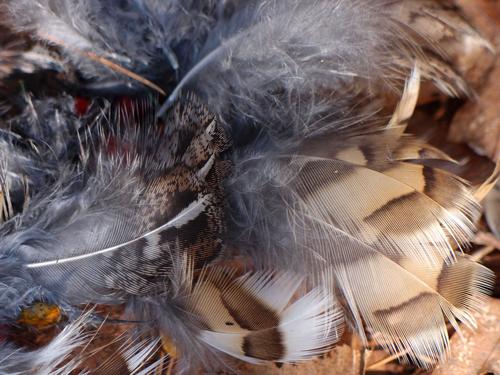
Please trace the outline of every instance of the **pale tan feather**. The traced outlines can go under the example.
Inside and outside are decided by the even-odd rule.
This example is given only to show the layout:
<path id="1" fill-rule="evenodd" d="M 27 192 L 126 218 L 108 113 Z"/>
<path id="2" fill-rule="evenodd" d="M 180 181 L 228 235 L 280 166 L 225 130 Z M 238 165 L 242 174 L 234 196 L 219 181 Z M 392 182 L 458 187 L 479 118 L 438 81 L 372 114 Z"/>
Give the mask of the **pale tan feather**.
<path id="1" fill-rule="evenodd" d="M 359 333 L 364 337 L 365 327 L 381 344 L 394 353 L 402 354 L 425 367 L 445 357 L 449 342 L 446 323 L 450 321 L 457 330 L 459 320 L 471 327 L 476 326 L 472 313 L 481 307 L 481 299 L 491 283 L 491 274 L 487 269 L 453 251 L 454 246 L 463 247 L 474 233 L 474 221 L 479 215 L 479 207 L 468 184 L 463 180 L 444 170 L 431 167 L 427 159 L 452 160 L 438 150 L 402 133 L 414 109 L 418 95 L 418 70 L 415 70 L 406 87 L 403 97 L 387 127 L 367 133 L 345 138 L 340 141 L 325 139 L 307 142 L 301 153 L 284 162 L 295 174 L 288 186 L 296 193 L 299 203 L 290 210 L 291 222 L 297 223 L 304 249 L 312 249 L 310 256 L 304 256 L 305 262 L 311 261 L 324 274 L 325 284 L 339 290 Z M 422 164 L 410 163 L 406 160 L 415 160 Z"/>
<path id="2" fill-rule="evenodd" d="M 469 217 L 474 216 L 477 207 L 464 193 L 462 197 L 454 197 L 447 195 L 448 199 L 463 199 L 465 206 L 449 209 L 425 193 L 425 188 L 422 175 L 418 176 L 423 180 L 418 181 L 410 176 L 406 182 L 369 168 L 351 164 L 340 160 L 335 160 L 305 157 L 296 157 L 290 165 L 299 171 L 294 182 L 294 188 L 302 198 L 311 215 L 326 221 L 334 220 L 337 227 L 361 239 L 366 243 L 375 245 L 389 254 L 404 254 L 431 262 L 435 260 L 437 254 L 429 254 L 428 247 L 432 244 L 441 258 L 449 258 L 453 253 L 448 239 L 453 238 L 459 247 L 464 245 L 465 241 L 472 236 L 474 226 Z M 461 183 L 457 181 L 452 193 L 461 189 Z M 439 196 L 441 201 L 447 198 Z M 397 168 L 391 172 L 396 174 Z M 412 187 L 412 183 L 420 186 Z"/>
<path id="3" fill-rule="evenodd" d="M 409 78 L 406 83 L 402 97 L 397 106 L 386 128 L 398 128 L 401 134 L 405 131 L 409 120 L 413 114 L 417 103 L 420 87 L 421 73 L 417 62 Z"/>
<path id="4" fill-rule="evenodd" d="M 221 351 L 246 361 L 254 363 L 265 361 L 278 361 L 283 362 L 304 360 L 318 355 L 324 352 L 338 340 L 342 327 L 341 313 L 335 306 L 335 299 L 319 288 L 308 293 L 298 293 L 304 278 L 290 274 L 254 273 L 236 278 L 222 269 L 215 268 L 204 273 L 197 282 L 189 298 L 192 313 L 198 317 L 204 328 L 200 333 L 200 338 L 209 345 Z"/>

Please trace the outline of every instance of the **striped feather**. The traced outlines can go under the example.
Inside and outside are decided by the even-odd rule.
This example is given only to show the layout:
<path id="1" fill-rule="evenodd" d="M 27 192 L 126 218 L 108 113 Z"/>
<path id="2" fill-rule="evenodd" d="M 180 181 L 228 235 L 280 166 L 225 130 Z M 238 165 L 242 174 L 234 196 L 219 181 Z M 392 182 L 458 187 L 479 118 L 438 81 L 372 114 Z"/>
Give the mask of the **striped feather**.
<path id="1" fill-rule="evenodd" d="M 308 217 L 311 231 L 316 232 L 307 236 L 332 269 L 324 269 L 325 277 L 339 289 L 361 337 L 365 338 L 365 326 L 377 341 L 390 350 L 426 367 L 446 357 L 449 342 L 446 324 L 449 320 L 458 331 L 457 319 L 472 328 L 476 323 L 471 313 L 481 308 L 481 296 L 487 293 L 491 280 L 491 271 L 466 258 L 454 254 L 451 243 L 461 246 L 471 237 L 479 210 L 471 189 L 464 181 L 445 171 L 425 165 L 425 155 L 440 159 L 440 154 L 401 133 L 413 111 L 418 93 L 418 85 L 413 79 L 419 75 L 414 73 L 387 128 L 367 135 L 358 135 L 344 141 L 337 152 L 335 147 L 328 149 L 326 140 L 319 141 L 320 147 L 313 147 L 312 156 L 294 156 L 289 166 L 298 171 L 292 185 L 301 200 L 301 215 Z M 407 163 L 405 159 L 423 160 L 423 164 Z"/>
<path id="2" fill-rule="evenodd" d="M 420 87 L 420 67 L 416 65 L 406 83 L 402 97 L 388 123 L 385 128 L 360 129 L 336 140 L 331 138 L 315 139 L 307 141 L 301 147 L 302 152 L 306 151 L 307 155 L 342 160 L 362 166 L 370 166 L 379 165 L 391 161 L 419 160 L 423 162 L 436 159 L 451 162 L 456 162 L 441 151 L 412 136 L 404 133 L 416 106 Z"/>
<path id="3" fill-rule="evenodd" d="M 315 289 L 306 294 L 297 294 L 304 278 L 289 274 L 256 273 L 242 276 L 234 280 L 219 271 L 209 271 L 196 285 L 190 298 L 193 312 L 199 316 L 205 327 L 200 333 L 200 338 L 209 345 L 221 351 L 248 362 L 259 363 L 264 361 L 291 362 L 309 359 L 325 352 L 339 339 L 342 325 L 342 315 L 334 303 L 333 298 L 320 289 Z"/>
<path id="4" fill-rule="evenodd" d="M 339 298 L 357 330 L 366 343 L 366 330 L 387 349 L 425 367 L 445 358 L 449 344 L 447 321 L 459 330 L 458 321 L 474 328 L 475 322 L 471 313 L 481 308 L 482 296 L 488 291 L 492 274 L 485 268 L 457 253 L 453 249 L 464 247 L 472 236 L 479 209 L 471 187 L 463 180 L 442 169 L 433 168 L 428 159 L 441 159 L 441 154 L 422 142 L 403 134 L 404 127 L 414 108 L 418 94 L 418 74 L 414 72 L 388 127 L 350 134 L 326 136 L 306 141 L 294 154 L 278 156 L 262 162 L 261 170 L 271 169 L 268 196 L 273 192 L 286 208 L 283 218 L 291 228 L 293 239 L 288 246 L 297 248 L 297 253 L 283 251 L 274 257 L 287 257 L 287 265 L 308 274 L 313 283 L 330 292 L 339 291 Z M 278 223 L 267 229 L 279 236 L 288 233 Z"/>
<path id="5" fill-rule="evenodd" d="M 403 96 L 386 128 L 367 135 L 357 135 L 342 141 L 344 148 L 336 152 L 335 141 L 329 142 L 328 138 L 304 146 L 299 155 L 291 159 L 291 168 L 298 171 L 295 180 L 295 188 L 311 215 L 327 221 L 333 217 L 340 229 L 361 238 L 368 244 L 374 244 L 393 253 L 405 254 L 416 258 L 433 260 L 427 249 L 431 243 L 435 253 L 446 259 L 453 255 L 450 240 L 454 241 L 459 247 L 464 245 L 472 235 L 479 208 L 466 182 L 445 171 L 428 166 L 404 162 L 394 156 L 393 149 L 401 156 L 419 160 L 421 155 L 411 154 L 410 148 L 420 143 L 402 134 L 406 123 L 413 112 L 418 97 L 419 75 L 417 67 L 407 83 Z M 431 156 L 437 158 L 439 154 L 428 149 Z M 422 143 L 417 154 L 428 147 Z M 411 145 L 405 148 L 405 140 Z M 415 207 L 421 208 L 415 212 Z"/>
<path id="6" fill-rule="evenodd" d="M 459 331 L 457 320 L 465 324 L 470 328 L 475 328 L 476 324 L 472 312 L 480 310 L 483 303 L 481 296 L 488 292 L 492 275 L 489 270 L 466 258 L 461 257 L 453 264 L 422 265 L 410 258 L 390 258 L 365 248 L 362 256 L 358 261 L 348 262 L 333 267 L 335 281 L 345 298 L 350 314 L 354 317 L 357 329 L 361 337 L 365 337 L 363 322 L 374 339 L 390 351 L 411 360 L 423 367 L 429 367 L 445 358 L 449 347 L 449 338 L 446 323 L 451 322 L 454 328 Z"/>
<path id="7" fill-rule="evenodd" d="M 408 168 L 409 177 L 401 176 L 397 168 L 390 171 L 396 177 L 365 167 L 355 165 L 339 160 L 304 157 L 294 157 L 291 167 L 299 171 L 294 183 L 294 187 L 312 216 L 328 221 L 334 220 L 339 228 L 353 235 L 362 238 L 366 243 L 376 245 L 389 254 L 405 254 L 421 260 L 434 261 L 435 257 L 428 252 L 428 248 L 432 243 L 439 258 L 447 258 L 453 255 L 449 240 L 453 239 L 461 247 L 472 236 L 474 225 L 469 217 L 476 214 L 478 208 L 458 179 L 451 187 L 457 187 L 449 192 L 462 191 L 464 207 L 456 207 L 457 211 L 448 209 L 425 192 L 429 184 L 424 180 L 425 175 L 421 174 L 419 178 L 412 178 L 411 173 L 412 167 Z M 441 200 L 452 199 L 448 192 L 444 197 L 438 195 L 446 192 L 446 188 L 436 188 L 430 191 Z M 416 206 L 422 208 L 415 211 Z"/>

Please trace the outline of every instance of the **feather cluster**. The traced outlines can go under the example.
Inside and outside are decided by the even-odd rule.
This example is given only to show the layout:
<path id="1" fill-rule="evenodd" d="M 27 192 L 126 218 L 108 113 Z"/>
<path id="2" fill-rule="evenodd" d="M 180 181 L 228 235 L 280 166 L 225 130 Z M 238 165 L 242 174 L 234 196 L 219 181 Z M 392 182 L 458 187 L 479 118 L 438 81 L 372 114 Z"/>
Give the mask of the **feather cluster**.
<path id="1" fill-rule="evenodd" d="M 230 356 L 253 363 L 305 361 L 332 349 L 347 328 L 353 330 L 366 345 L 371 338 L 391 352 L 426 368 L 445 359 L 449 345 L 447 324 L 460 331 L 460 323 L 475 328 L 474 315 L 491 283 L 491 272 L 462 253 L 474 231 L 480 208 L 470 185 L 444 168 L 454 160 L 404 131 L 417 103 L 421 80 L 430 81 L 448 95 L 471 94 L 466 82 L 455 71 L 440 43 L 450 35 L 489 44 L 447 6 L 430 1 L 256 0 L 5 0 L 0 6 L 0 22 L 14 39 L 0 49 L 0 92 L 3 102 L 0 120 L 0 345 L 0 372 L 7 374 L 47 373 L 150 374 L 173 364 L 178 372 L 220 368 Z M 48 318 L 43 312 L 35 322 L 20 318 L 37 303 L 58 305 L 57 327 L 65 326 L 47 346 L 31 350 L 17 347 L 16 332 L 40 330 Z M 401 96 L 391 116 L 382 115 L 388 93 Z M 105 334 L 113 326 L 120 335 Z"/>

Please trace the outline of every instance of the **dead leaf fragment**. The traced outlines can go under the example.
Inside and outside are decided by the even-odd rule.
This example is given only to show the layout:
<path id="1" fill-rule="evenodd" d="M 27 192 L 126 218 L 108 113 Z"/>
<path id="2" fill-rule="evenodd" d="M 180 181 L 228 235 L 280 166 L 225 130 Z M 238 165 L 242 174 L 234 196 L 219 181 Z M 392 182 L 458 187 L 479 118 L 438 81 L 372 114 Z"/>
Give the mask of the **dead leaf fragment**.
<path id="1" fill-rule="evenodd" d="M 479 375 L 490 371 L 496 375 L 500 373 L 500 300 L 489 298 L 482 313 L 475 314 L 478 324 L 478 328 L 475 332 L 463 329 L 463 341 L 457 333 L 451 338 L 451 355 L 447 362 L 437 367 L 431 375 Z M 493 367 L 497 371 L 491 371 Z"/>
<path id="2" fill-rule="evenodd" d="M 320 375 L 328 374 L 329 375 L 361 375 L 363 372 L 363 364 L 362 351 L 358 349 L 354 350 L 348 345 L 339 345 L 330 352 L 320 358 L 312 361 L 307 361 L 303 363 L 278 365 L 276 364 L 253 365 L 241 363 L 238 365 L 235 372 L 223 372 L 224 375 L 238 373 L 248 375 Z"/>
<path id="3" fill-rule="evenodd" d="M 495 188 L 489 193 L 485 199 L 483 206 L 484 206 L 485 216 L 489 227 L 496 237 L 500 240 L 500 182 L 497 182 Z"/>
<path id="4" fill-rule="evenodd" d="M 475 101 L 467 103 L 455 116 L 450 130 L 449 139 L 454 142 L 466 142 L 480 154 L 486 155 L 495 160 L 500 159 L 500 106 L 500 88 L 498 84 L 498 77 L 500 77 L 500 60 L 497 55 L 500 50 L 500 34 L 498 30 L 498 21 L 500 17 L 500 8 L 497 1 L 479 0 L 472 1 L 468 0 L 456 0 L 457 3 L 483 34 L 491 41 L 497 53 L 495 57 L 496 63 L 486 85 L 477 91 L 479 96 Z"/>

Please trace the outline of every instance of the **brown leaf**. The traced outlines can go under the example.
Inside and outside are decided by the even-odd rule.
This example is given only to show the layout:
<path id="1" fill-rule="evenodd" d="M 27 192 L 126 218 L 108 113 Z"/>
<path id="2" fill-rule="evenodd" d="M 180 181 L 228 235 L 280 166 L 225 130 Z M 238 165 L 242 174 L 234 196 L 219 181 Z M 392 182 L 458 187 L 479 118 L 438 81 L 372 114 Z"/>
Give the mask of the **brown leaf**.
<path id="1" fill-rule="evenodd" d="M 478 322 L 478 328 L 475 332 L 463 329 L 463 341 L 457 333 L 451 338 L 451 354 L 449 360 L 435 369 L 432 375 L 472 375 L 481 374 L 490 371 L 496 374 L 500 374 L 500 342 L 500 300 L 491 298 L 485 304 L 484 312 L 475 315 Z M 498 371 L 491 371 L 494 367 Z"/>
<path id="2" fill-rule="evenodd" d="M 478 96 L 476 101 L 468 103 L 458 111 L 453 121 L 450 131 L 449 140 L 456 142 L 466 142 L 482 155 L 486 155 L 495 160 L 500 159 L 500 106 L 500 88 L 498 84 L 498 77 L 500 77 L 500 60 L 496 55 L 496 63 L 487 83 L 481 88 L 477 90 Z M 500 3 L 496 1 L 478 0 L 474 1 L 466 0 L 456 0 L 480 31 L 490 39 L 498 52 L 500 48 L 500 29 L 499 25 L 500 15 Z"/>
<path id="3" fill-rule="evenodd" d="M 487 196 L 483 204 L 486 218 L 488 224 L 491 230 L 499 240 L 500 238 L 500 182 L 497 182 L 495 187 Z"/>
<path id="4" fill-rule="evenodd" d="M 277 366 L 276 364 L 256 365 L 241 364 L 236 370 L 240 373 L 250 375 L 320 375 L 326 374 L 333 375 L 343 375 L 350 374 L 357 375 L 362 373 L 362 352 L 359 350 L 354 350 L 348 345 L 340 345 L 330 352 L 321 358 L 296 365 L 288 364 L 281 366 Z"/>

